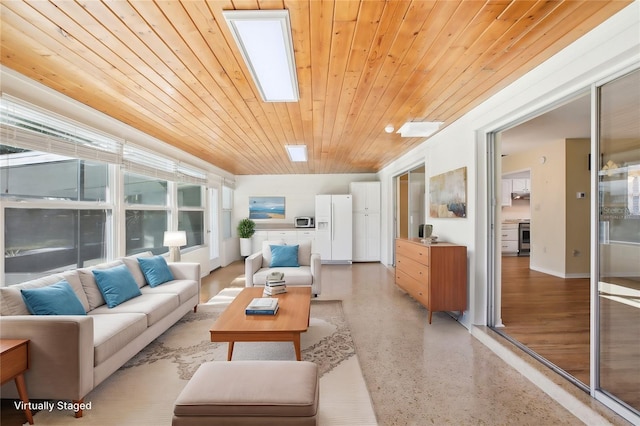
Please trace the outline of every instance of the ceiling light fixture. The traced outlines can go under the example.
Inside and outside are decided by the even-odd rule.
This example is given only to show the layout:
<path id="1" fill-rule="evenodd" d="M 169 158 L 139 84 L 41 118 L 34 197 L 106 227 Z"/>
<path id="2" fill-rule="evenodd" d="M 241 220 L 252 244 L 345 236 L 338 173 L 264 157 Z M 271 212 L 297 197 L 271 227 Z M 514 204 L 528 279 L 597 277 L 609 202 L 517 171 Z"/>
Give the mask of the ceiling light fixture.
<path id="1" fill-rule="evenodd" d="M 307 149 L 307 145 L 285 145 L 289 159 L 293 162 L 304 162 L 308 161 Z"/>
<path id="2" fill-rule="evenodd" d="M 401 134 L 402 137 L 426 137 L 430 136 L 438 131 L 443 122 L 407 122 L 396 132 Z"/>
<path id="3" fill-rule="evenodd" d="M 233 11 L 222 11 L 255 83 L 262 97 L 265 102 L 294 102 L 299 100 L 298 86 L 288 10 L 235 10 Z"/>
<path id="4" fill-rule="evenodd" d="M 394 130 L 394 126 L 389 124 L 389 125 L 386 126 L 384 130 L 385 130 L 386 133 L 392 133 Z"/>

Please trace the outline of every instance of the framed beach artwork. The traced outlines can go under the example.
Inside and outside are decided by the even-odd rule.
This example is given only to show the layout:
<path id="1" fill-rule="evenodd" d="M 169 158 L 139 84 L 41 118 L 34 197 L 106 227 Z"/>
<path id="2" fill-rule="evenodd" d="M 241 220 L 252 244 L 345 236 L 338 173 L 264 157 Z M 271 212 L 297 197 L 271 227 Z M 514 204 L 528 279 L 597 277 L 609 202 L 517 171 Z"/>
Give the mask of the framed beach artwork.
<path id="1" fill-rule="evenodd" d="M 265 196 L 258 196 L 256 197 L 249 197 L 249 219 L 285 219 L 285 197 Z"/>
<path id="2" fill-rule="evenodd" d="M 466 166 L 458 169 L 431 177 L 429 183 L 429 206 L 430 216 L 436 218 L 465 218 L 467 213 L 466 210 L 466 185 L 467 181 L 466 170 Z"/>

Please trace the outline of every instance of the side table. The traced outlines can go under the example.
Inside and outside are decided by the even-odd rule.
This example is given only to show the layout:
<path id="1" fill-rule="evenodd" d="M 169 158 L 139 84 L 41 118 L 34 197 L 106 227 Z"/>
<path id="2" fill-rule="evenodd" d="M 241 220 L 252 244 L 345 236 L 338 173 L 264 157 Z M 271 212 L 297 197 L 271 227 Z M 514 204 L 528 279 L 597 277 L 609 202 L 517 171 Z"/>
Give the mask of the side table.
<path id="1" fill-rule="evenodd" d="M 33 424 L 33 418 L 31 412 L 23 373 L 28 369 L 28 348 L 29 340 L 13 339 L 0 339 L 0 384 L 3 384 L 12 379 L 14 379 L 20 399 L 24 404 L 24 409 L 26 418 L 29 424 Z"/>

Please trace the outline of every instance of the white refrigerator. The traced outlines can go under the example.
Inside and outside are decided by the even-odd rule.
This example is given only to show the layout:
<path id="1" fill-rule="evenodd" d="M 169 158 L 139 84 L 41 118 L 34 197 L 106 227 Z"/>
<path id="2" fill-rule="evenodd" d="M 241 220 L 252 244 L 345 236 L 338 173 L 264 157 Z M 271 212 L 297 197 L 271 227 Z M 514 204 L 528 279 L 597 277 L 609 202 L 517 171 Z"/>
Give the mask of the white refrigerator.
<path id="1" fill-rule="evenodd" d="M 322 263 L 352 263 L 352 195 L 317 195 L 315 209 L 316 241 L 316 251 L 320 253 Z"/>

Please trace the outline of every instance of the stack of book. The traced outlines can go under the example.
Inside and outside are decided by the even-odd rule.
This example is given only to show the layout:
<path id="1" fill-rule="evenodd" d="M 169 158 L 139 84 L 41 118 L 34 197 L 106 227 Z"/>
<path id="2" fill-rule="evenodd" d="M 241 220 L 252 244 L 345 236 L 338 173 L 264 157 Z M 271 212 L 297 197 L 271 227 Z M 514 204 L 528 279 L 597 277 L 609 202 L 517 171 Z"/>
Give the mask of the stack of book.
<path id="1" fill-rule="evenodd" d="M 277 312 L 279 307 L 277 298 L 261 297 L 263 298 L 254 298 L 247 306 L 245 310 L 245 315 L 275 315 Z"/>
<path id="2" fill-rule="evenodd" d="M 267 279 L 265 286 L 263 295 L 267 296 L 271 296 L 279 294 L 286 293 L 286 287 L 284 279 L 276 280 L 271 280 Z"/>

